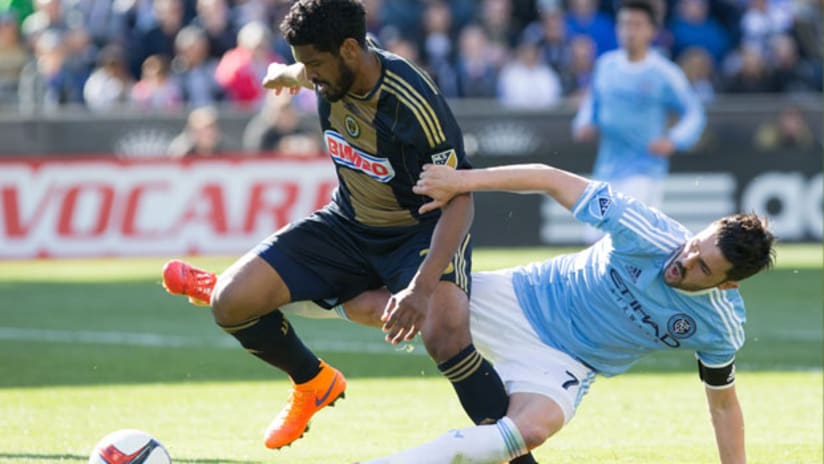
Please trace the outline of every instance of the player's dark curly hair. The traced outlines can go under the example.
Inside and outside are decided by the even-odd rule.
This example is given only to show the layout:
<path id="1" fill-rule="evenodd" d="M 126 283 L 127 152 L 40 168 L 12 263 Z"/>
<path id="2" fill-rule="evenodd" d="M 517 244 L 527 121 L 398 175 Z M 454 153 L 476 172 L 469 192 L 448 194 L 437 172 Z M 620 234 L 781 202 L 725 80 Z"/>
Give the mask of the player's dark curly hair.
<path id="1" fill-rule="evenodd" d="M 664 6 L 662 1 L 658 0 L 623 0 L 619 2 L 619 10 L 621 9 L 640 10 L 647 14 L 651 22 L 655 27 L 660 26 L 663 21 L 664 13 Z"/>
<path id="2" fill-rule="evenodd" d="M 366 28 L 364 7 L 360 0 L 298 0 L 291 7 L 288 13 L 280 25 L 280 30 L 287 41 L 291 46 L 312 45 L 319 51 L 337 54 L 345 39 L 350 38 L 355 39 L 362 48 L 366 48 Z"/>
<path id="3" fill-rule="evenodd" d="M 775 252 L 773 248 L 774 236 L 768 229 L 767 219 L 761 219 L 755 214 L 734 214 L 715 221 L 718 228 L 716 244 L 720 249 L 725 258 L 733 265 L 727 274 L 727 279 L 734 281 L 740 281 L 772 266 L 774 262 Z"/>

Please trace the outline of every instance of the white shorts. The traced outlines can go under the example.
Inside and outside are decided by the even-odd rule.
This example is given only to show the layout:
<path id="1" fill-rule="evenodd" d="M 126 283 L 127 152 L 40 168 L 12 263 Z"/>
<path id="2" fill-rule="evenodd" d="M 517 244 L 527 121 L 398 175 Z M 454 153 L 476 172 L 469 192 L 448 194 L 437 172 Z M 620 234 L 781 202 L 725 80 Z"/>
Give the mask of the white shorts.
<path id="1" fill-rule="evenodd" d="M 609 181 L 612 190 L 633 198 L 652 208 L 661 209 L 663 204 L 664 190 L 664 179 L 660 178 L 640 175 Z M 587 243 L 593 243 L 597 241 L 605 235 L 602 231 L 588 225 L 584 233 L 584 238 Z"/>
<path id="2" fill-rule="evenodd" d="M 475 272 L 472 276 L 472 296 L 470 302 L 471 332 L 475 346 L 487 359 L 491 361 L 501 377 L 509 393 L 536 393 L 548 397 L 560 406 L 565 416 L 565 423 L 571 420 L 582 397 L 586 394 L 596 374 L 576 359 L 543 343 L 523 313 L 513 287 L 511 269 L 492 272 Z"/>

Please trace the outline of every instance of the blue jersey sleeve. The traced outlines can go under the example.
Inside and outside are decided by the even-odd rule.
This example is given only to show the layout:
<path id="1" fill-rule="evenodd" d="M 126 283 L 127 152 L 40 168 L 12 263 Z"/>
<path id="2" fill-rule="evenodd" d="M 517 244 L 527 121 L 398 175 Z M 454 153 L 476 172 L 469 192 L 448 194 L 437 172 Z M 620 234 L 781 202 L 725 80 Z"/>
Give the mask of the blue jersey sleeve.
<path id="1" fill-rule="evenodd" d="M 664 99 L 667 108 L 679 114 L 680 118 L 673 127 L 669 129 L 668 136 L 678 150 L 686 150 L 692 147 L 700 138 L 706 124 L 706 118 L 703 106 L 682 71 L 671 63 L 667 63 L 667 66 L 662 74 L 666 80 Z"/>
<path id="2" fill-rule="evenodd" d="M 696 358 L 700 360 L 705 367 L 716 368 L 724 367 L 734 362 L 736 351 L 725 350 L 704 351 L 696 351 Z"/>
<path id="3" fill-rule="evenodd" d="M 744 325 L 746 321 L 746 315 L 743 300 L 738 290 L 734 289 L 723 290 L 716 288 L 705 293 L 702 297 L 706 299 L 707 307 L 712 309 L 706 314 L 714 326 L 718 328 L 716 336 L 712 340 L 708 340 L 707 347 L 697 350 L 696 355 L 703 364 L 709 367 L 725 366 L 734 360 L 736 352 L 744 345 L 745 341 Z"/>
<path id="4" fill-rule="evenodd" d="M 610 235 L 615 250 L 620 252 L 654 254 L 670 254 L 685 243 L 690 234 L 682 225 L 657 210 L 653 209 L 634 199 L 612 190 L 607 182 L 591 182 L 573 207 L 572 212 L 576 219 L 593 226 Z"/>

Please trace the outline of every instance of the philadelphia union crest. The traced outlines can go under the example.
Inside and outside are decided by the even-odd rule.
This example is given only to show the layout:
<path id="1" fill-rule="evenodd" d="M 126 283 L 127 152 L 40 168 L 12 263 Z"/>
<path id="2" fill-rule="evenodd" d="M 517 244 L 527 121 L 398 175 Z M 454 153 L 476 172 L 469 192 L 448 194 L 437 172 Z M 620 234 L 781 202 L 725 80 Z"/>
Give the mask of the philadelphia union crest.
<path id="1" fill-rule="evenodd" d="M 361 132 L 361 130 L 356 120 L 350 115 L 345 115 L 344 121 L 345 129 L 348 135 L 354 138 L 358 138 Z"/>
<path id="2" fill-rule="evenodd" d="M 672 336 L 678 339 L 685 339 L 690 337 L 696 332 L 696 323 L 692 317 L 683 313 L 679 313 L 669 318 L 667 326 L 668 331 Z"/>

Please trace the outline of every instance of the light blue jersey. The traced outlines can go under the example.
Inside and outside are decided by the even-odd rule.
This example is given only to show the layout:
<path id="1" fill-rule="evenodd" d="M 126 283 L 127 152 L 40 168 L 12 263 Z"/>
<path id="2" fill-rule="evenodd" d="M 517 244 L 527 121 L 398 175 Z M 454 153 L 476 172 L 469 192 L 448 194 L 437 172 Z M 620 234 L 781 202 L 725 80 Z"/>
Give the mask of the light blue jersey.
<path id="1" fill-rule="evenodd" d="M 545 343 L 578 359 L 602 375 L 611 376 L 624 372 L 643 355 L 656 350 L 683 349 L 694 351 L 706 367 L 718 367 L 730 364 L 745 338 L 743 328 L 745 317 L 744 305 L 738 289 L 720 290 L 716 288 L 698 292 L 688 292 L 672 288 L 665 283 L 662 272 L 690 237 L 690 232 L 677 222 L 635 200 L 612 191 L 606 183 L 592 182 L 575 204 L 572 214 L 579 220 L 595 226 L 609 234 L 594 245 L 582 251 L 516 269 L 513 275 L 514 289 L 526 317 Z"/>
<path id="2" fill-rule="evenodd" d="M 665 136 L 670 139 L 678 150 L 687 150 L 698 141 L 705 125 L 704 109 L 681 70 L 673 63 L 656 52 L 650 50 L 645 58 L 638 62 L 630 62 L 624 50 L 616 50 L 605 54 L 597 60 L 590 90 L 573 122 L 574 131 L 585 125 L 594 125 L 599 129 L 600 143 L 593 174 L 596 179 L 612 181 L 638 175 L 663 178 L 669 170 L 669 161 L 667 157 L 656 156 L 649 151 L 649 145 L 654 139 Z M 672 111 L 681 117 L 673 127 L 668 128 L 668 116 Z"/>

